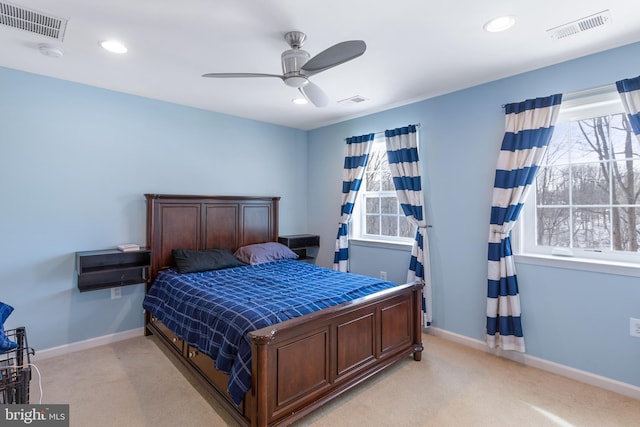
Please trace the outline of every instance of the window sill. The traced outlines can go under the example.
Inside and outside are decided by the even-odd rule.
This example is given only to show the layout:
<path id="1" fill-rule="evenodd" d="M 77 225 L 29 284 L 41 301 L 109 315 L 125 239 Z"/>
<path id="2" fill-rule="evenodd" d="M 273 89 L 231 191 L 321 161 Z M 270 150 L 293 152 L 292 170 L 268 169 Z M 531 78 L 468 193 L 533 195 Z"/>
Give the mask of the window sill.
<path id="1" fill-rule="evenodd" d="M 519 255 L 514 255 L 515 262 L 519 263 L 561 268 L 612 274 L 636 277 L 640 277 L 640 263 L 624 262 L 619 262 L 607 260 L 598 260 L 582 258 L 532 254 L 521 254 Z"/>
<path id="2" fill-rule="evenodd" d="M 381 240 L 359 239 L 349 238 L 349 244 L 355 246 L 361 246 L 381 248 L 387 249 L 400 250 L 411 252 L 413 245 L 408 243 L 397 242 Z"/>

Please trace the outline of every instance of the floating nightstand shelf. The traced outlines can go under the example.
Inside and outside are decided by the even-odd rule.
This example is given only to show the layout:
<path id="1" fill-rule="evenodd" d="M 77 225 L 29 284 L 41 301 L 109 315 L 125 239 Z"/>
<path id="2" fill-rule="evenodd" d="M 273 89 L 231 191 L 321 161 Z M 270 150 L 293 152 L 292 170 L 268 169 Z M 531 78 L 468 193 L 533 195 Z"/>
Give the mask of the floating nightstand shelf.
<path id="1" fill-rule="evenodd" d="M 144 283 L 147 279 L 147 270 L 151 263 L 151 251 L 147 249 L 141 249 L 137 251 L 125 252 L 115 249 L 101 250 L 76 252 L 77 286 L 81 292 Z"/>
<path id="2" fill-rule="evenodd" d="M 288 247 L 299 256 L 298 260 L 314 263 L 319 247 L 319 236 L 311 234 L 301 234 L 295 235 L 279 236 L 278 241 Z"/>

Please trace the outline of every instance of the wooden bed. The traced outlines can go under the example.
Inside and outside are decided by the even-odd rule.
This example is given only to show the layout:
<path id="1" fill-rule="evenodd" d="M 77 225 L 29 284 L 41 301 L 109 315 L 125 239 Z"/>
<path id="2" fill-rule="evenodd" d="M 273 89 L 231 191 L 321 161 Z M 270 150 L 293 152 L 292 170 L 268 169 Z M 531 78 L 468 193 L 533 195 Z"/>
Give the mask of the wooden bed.
<path id="1" fill-rule="evenodd" d="M 258 330 L 249 333 L 252 344 L 252 386 L 241 404 L 236 406 L 226 391 L 228 376 L 215 370 L 213 360 L 193 348 L 147 312 L 145 316 L 145 335 L 154 334 L 192 372 L 201 380 L 214 397 L 241 426 L 265 426 L 288 425 L 393 364 L 411 355 L 419 362 L 423 348 L 421 338 L 421 285 L 410 283 Z M 233 251 L 247 244 L 278 241 L 278 197 L 246 197 L 169 195 L 147 194 L 147 242 L 153 254 L 147 290 L 160 270 L 174 266 L 171 250 L 175 248 L 196 249 L 225 248 Z"/>

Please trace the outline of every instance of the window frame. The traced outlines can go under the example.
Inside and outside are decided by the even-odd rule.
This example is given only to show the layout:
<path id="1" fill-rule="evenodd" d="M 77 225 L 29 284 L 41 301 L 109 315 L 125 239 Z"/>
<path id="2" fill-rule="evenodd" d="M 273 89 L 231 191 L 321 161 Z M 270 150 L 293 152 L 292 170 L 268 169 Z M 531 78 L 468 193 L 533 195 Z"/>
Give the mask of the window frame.
<path id="1" fill-rule="evenodd" d="M 595 249 L 572 248 L 565 250 L 548 246 L 538 246 L 536 235 L 536 181 L 534 180 L 519 219 L 513 231 L 512 246 L 516 261 L 532 264 L 572 268 L 591 271 L 605 272 L 640 277 L 640 252 L 636 253 Z M 557 123 L 568 122 L 608 115 L 625 113 L 618 93 L 615 84 L 564 95 Z M 612 207 L 603 204 L 603 208 Z"/>
<path id="2" fill-rule="evenodd" d="M 357 242 L 365 242 L 374 243 L 378 245 L 401 246 L 412 246 L 415 239 L 415 226 L 413 226 L 414 233 L 412 237 L 391 236 L 387 236 L 379 234 L 367 234 L 365 228 L 366 222 L 365 218 L 366 214 L 366 210 L 365 199 L 367 195 L 376 195 L 379 197 L 395 197 L 397 206 L 397 211 L 396 215 L 379 213 L 380 216 L 392 216 L 396 218 L 406 218 L 400 206 L 395 188 L 391 190 L 367 191 L 367 175 L 366 168 L 363 176 L 361 185 L 356 200 L 351 220 L 351 226 L 349 230 L 349 240 Z M 386 153 L 386 143 L 383 135 L 376 135 L 372 143 L 370 154 L 376 151 L 382 151 Z"/>

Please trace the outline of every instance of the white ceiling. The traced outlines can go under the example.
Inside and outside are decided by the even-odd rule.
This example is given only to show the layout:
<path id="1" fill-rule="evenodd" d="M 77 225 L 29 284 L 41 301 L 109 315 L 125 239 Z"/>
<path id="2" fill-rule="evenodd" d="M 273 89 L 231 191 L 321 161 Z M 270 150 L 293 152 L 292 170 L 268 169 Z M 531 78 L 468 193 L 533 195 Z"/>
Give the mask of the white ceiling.
<path id="1" fill-rule="evenodd" d="M 525 1 L 501 0 L 418 1 L 324 0 L 313 2 L 301 0 L 9 0 L 13 4 L 69 20 L 63 42 L 0 25 L 0 66 L 16 69 L 165 101 L 306 130 L 387 109 L 634 42 L 640 40 L 640 0 L 547 0 Z M 308 35 L 304 47 L 312 56 L 341 41 L 359 39 L 366 41 L 367 50 L 361 57 L 311 77 L 312 81 L 323 89 L 331 99 L 328 107 L 296 106 L 291 101 L 299 93 L 276 78 L 232 79 L 208 79 L 200 76 L 209 72 L 248 72 L 281 74 L 280 53 L 289 48 L 282 35 L 289 30 L 303 31 Z M 606 25 L 558 40 L 550 37 L 545 31 L 607 9 L 612 17 Z M 516 16 L 516 25 L 504 33 L 487 33 L 481 27 L 491 18 L 506 14 Z M 101 49 L 97 43 L 108 38 L 119 39 L 129 47 L 127 55 L 117 55 Z M 38 44 L 47 42 L 64 49 L 64 56 L 52 58 L 39 53 Z M 367 98 L 366 102 L 351 104 L 337 102 L 357 95 Z"/>

